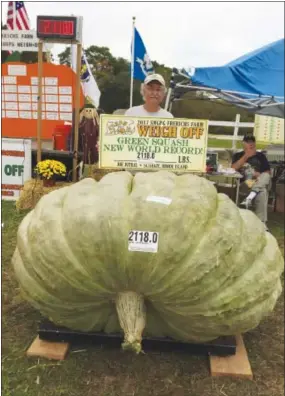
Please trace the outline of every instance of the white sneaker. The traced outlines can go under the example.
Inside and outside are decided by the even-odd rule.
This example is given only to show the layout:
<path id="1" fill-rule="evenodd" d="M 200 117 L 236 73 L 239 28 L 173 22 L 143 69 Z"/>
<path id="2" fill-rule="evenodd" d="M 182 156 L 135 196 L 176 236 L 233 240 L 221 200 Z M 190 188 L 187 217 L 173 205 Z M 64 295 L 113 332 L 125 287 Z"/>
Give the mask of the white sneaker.
<path id="1" fill-rule="evenodd" d="M 252 206 L 252 200 L 247 198 L 243 200 L 240 205 L 241 206 L 247 209 Z"/>

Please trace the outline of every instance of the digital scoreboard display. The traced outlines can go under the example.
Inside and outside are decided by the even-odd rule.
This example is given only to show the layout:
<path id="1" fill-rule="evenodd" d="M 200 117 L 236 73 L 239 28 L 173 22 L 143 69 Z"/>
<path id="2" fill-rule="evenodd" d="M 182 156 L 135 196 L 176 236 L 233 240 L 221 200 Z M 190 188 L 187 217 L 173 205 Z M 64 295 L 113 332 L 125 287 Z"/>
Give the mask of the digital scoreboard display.
<path id="1" fill-rule="evenodd" d="M 63 16 L 37 16 L 37 37 L 40 39 L 48 39 L 53 40 L 57 39 L 62 40 L 75 40 L 77 31 L 77 18 L 70 16 L 65 17 Z"/>

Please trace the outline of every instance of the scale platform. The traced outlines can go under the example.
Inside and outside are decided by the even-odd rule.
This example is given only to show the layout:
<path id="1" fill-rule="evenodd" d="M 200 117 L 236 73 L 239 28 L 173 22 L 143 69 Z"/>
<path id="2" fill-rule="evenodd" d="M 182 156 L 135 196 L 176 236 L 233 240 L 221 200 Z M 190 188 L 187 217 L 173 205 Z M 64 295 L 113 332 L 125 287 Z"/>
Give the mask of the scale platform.
<path id="1" fill-rule="evenodd" d="M 144 352 L 151 352 L 155 351 L 164 352 L 184 352 L 190 354 L 199 355 L 227 356 L 236 354 L 236 338 L 233 336 L 224 336 L 212 341 L 199 344 L 182 342 L 169 338 L 147 337 L 143 337 L 142 345 Z M 123 341 L 123 335 L 118 333 L 108 334 L 101 332 L 82 332 L 68 329 L 68 328 L 57 326 L 48 320 L 44 320 L 39 324 L 38 333 L 40 340 L 55 342 L 65 342 L 76 345 L 85 345 L 90 344 L 103 346 L 104 348 L 121 349 L 121 344 Z"/>

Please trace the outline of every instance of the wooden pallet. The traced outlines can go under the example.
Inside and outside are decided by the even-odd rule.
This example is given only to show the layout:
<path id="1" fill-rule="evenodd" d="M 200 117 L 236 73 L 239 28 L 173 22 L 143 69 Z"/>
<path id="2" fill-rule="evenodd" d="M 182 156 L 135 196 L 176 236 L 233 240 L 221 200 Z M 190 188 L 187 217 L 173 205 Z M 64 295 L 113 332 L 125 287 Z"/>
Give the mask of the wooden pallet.
<path id="1" fill-rule="evenodd" d="M 237 335 L 236 338 L 237 345 L 236 346 L 236 354 L 231 356 L 223 357 L 214 356 L 210 356 L 210 370 L 212 376 L 230 376 L 240 378 L 248 379 L 252 380 L 253 376 L 247 353 L 243 340 L 242 335 Z"/>
<path id="2" fill-rule="evenodd" d="M 59 360 L 64 360 L 69 349 L 69 343 L 44 341 L 40 339 L 38 335 L 29 348 L 26 352 L 27 356 L 39 357 L 43 357 L 48 359 Z"/>
<path id="3" fill-rule="evenodd" d="M 220 376 L 227 376 L 252 380 L 253 376 L 247 353 L 244 344 L 241 334 L 235 337 L 237 343 L 236 350 L 236 354 L 231 356 L 222 357 L 216 356 L 210 356 L 210 372 L 213 377 Z M 64 360 L 69 349 L 70 344 L 61 342 L 53 342 L 41 340 L 38 335 L 34 341 L 26 352 L 28 356 L 41 357 L 56 360 Z"/>

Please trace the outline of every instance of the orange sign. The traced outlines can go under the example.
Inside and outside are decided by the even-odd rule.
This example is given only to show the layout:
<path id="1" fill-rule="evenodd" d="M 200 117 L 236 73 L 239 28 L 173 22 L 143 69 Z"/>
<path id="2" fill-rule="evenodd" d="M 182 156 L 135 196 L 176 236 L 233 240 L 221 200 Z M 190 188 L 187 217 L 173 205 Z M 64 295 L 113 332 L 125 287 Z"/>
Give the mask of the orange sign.
<path id="1" fill-rule="evenodd" d="M 38 90 L 38 64 L 27 64 L 19 62 L 2 64 L 2 137 L 19 138 L 37 138 L 37 112 Z M 65 121 L 72 122 L 72 114 L 75 107 L 75 95 L 76 75 L 72 69 L 64 65 L 57 65 L 49 63 L 43 63 L 43 69 L 42 92 L 42 139 L 51 139 L 56 126 L 63 125 Z M 84 103 L 84 96 L 80 86 L 80 106 L 82 107 Z"/>

